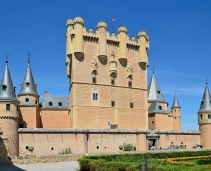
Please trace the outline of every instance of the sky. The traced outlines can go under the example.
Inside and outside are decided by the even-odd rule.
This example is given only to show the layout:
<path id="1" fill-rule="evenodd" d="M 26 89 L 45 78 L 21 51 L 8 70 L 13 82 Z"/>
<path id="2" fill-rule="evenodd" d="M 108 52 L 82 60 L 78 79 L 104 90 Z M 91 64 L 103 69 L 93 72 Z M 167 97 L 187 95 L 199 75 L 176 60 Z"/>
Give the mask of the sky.
<path id="1" fill-rule="evenodd" d="M 42 99 L 45 89 L 52 95 L 57 95 L 65 96 L 69 95 L 68 88 L 69 82 L 66 76 L 65 57 L 65 42 L 66 20 L 78 16 L 84 17 L 86 29 L 92 28 L 96 31 L 96 25 L 99 21 L 103 21 L 107 23 L 109 32 L 115 32 L 119 26 L 127 26 L 129 37 L 136 36 L 137 31 L 145 30 L 149 37 L 150 42 L 148 76 L 148 83 L 152 75 L 153 66 L 155 70 L 155 74 L 165 99 L 171 107 L 176 92 L 181 108 L 181 128 L 187 130 L 198 130 L 197 114 L 203 94 L 207 77 L 211 82 L 211 1 L 209 0 L 142 0 L 135 0 L 131 1 L 125 0 L 118 1 L 110 0 L 71 0 L 0 0 L 0 78 L 3 73 L 5 66 L 5 53 L 8 52 L 9 67 L 17 95 L 20 91 L 20 85 L 23 80 L 27 67 L 28 51 L 30 51 L 30 63 L 35 81 L 38 85 L 38 92 Z M 116 19 L 116 23 L 112 23 L 112 18 Z M 208 80 L 208 85 L 211 89 L 210 83 Z"/>

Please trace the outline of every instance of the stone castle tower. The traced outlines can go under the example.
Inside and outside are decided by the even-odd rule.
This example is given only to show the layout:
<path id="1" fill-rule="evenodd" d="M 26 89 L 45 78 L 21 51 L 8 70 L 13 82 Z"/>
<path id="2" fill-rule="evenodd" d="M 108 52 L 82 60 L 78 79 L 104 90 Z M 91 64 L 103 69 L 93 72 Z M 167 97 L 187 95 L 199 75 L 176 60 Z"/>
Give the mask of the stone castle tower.
<path id="1" fill-rule="evenodd" d="M 9 143 L 9 147 L 8 151 L 10 155 L 14 156 L 15 155 L 17 156 L 19 151 L 18 150 L 18 145 L 19 147 L 18 140 L 18 125 L 19 111 L 19 107 L 18 109 L 19 102 L 17 98 L 16 99 L 15 88 L 13 85 L 8 66 L 8 62 L 6 59 L 6 65 L 4 73 L 1 81 L 0 94 L 0 127 L 2 128 L 3 134 L 4 137 L 8 138 Z"/>
<path id="2" fill-rule="evenodd" d="M 201 137 L 200 135 L 201 142 L 201 146 L 202 144 L 203 148 L 211 148 L 211 115 L 211 98 L 208 86 L 206 84 L 203 96 L 201 103 L 200 108 L 198 112 L 198 119 L 199 129 L 201 132 Z"/>
<path id="3" fill-rule="evenodd" d="M 30 65 L 30 61 L 28 58 L 28 66 L 26 71 L 25 76 L 21 85 L 21 89 L 19 94 L 18 95 L 20 103 L 19 107 L 20 109 L 19 127 L 22 128 L 40 128 L 41 126 L 39 106 L 39 95 L 37 92 L 36 84 L 35 84 L 33 76 Z"/>
<path id="4" fill-rule="evenodd" d="M 99 128 L 140 129 L 148 129 L 148 105 L 146 100 L 148 92 L 147 87 L 147 71 L 148 59 L 149 39 L 145 31 L 138 31 L 136 39 L 135 37 L 129 38 L 127 34 L 127 29 L 124 25 L 117 29 L 117 34 L 108 32 L 106 22 L 98 22 L 96 32 L 92 29 L 86 30 L 84 26 L 84 20 L 80 17 L 74 17 L 76 18 L 67 20 L 66 45 L 66 57 L 67 75 L 70 79 L 70 87 L 69 89 L 71 93 L 70 99 L 71 111 L 71 127 L 76 128 Z"/>

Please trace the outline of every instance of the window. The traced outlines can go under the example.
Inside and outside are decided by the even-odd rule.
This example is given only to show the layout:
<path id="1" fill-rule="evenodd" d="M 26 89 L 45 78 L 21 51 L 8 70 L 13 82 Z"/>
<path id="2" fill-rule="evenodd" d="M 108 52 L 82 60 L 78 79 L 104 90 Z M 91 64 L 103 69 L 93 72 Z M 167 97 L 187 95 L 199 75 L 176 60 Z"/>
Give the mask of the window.
<path id="1" fill-rule="evenodd" d="M 28 82 L 26 82 L 26 87 L 29 87 L 30 83 Z"/>
<path id="2" fill-rule="evenodd" d="M 211 119 L 211 115 L 209 113 L 208 115 L 208 119 Z"/>
<path id="3" fill-rule="evenodd" d="M 175 118 L 176 120 L 176 117 Z"/>
<path id="4" fill-rule="evenodd" d="M 54 104 L 51 102 L 49 102 L 49 106 L 52 106 Z"/>
<path id="5" fill-rule="evenodd" d="M 154 121 L 152 121 L 152 125 L 154 125 Z"/>
<path id="6" fill-rule="evenodd" d="M 203 105 L 203 101 L 201 101 L 201 105 Z"/>
<path id="7" fill-rule="evenodd" d="M 2 85 L 2 91 L 6 91 L 7 90 L 7 86 L 6 85 Z"/>
<path id="8" fill-rule="evenodd" d="M 159 110 L 162 110 L 162 106 L 158 106 Z"/>
<path id="9" fill-rule="evenodd" d="M 134 103 L 132 102 L 130 102 L 130 108 L 134 108 Z"/>
<path id="10" fill-rule="evenodd" d="M 61 106 L 62 106 L 62 102 L 59 102 L 58 105 Z"/>
<path id="11" fill-rule="evenodd" d="M 115 101 L 111 101 L 111 107 L 115 107 Z"/>
<path id="12" fill-rule="evenodd" d="M 108 123 L 108 126 L 110 126 L 110 120 Z"/>
<path id="13" fill-rule="evenodd" d="M 29 102 L 29 98 L 25 98 L 25 102 Z"/>
<path id="14" fill-rule="evenodd" d="M 54 150 L 54 147 L 51 147 L 51 150 Z"/>
<path id="15" fill-rule="evenodd" d="M 37 100 L 35 100 L 35 104 L 37 104 Z"/>
<path id="16" fill-rule="evenodd" d="M 19 111 L 19 106 L 16 106 L 16 111 Z"/>
<path id="17" fill-rule="evenodd" d="M 202 118 L 202 113 L 200 116 L 201 120 Z"/>
<path id="18" fill-rule="evenodd" d="M 96 84 L 97 82 L 97 81 L 96 77 L 92 77 L 92 83 Z"/>
<path id="19" fill-rule="evenodd" d="M 111 85 L 115 85 L 115 80 L 113 79 L 111 79 Z"/>
<path id="20" fill-rule="evenodd" d="M 10 110 L 10 104 L 6 104 L 6 110 Z"/>
<path id="21" fill-rule="evenodd" d="M 99 149 L 99 146 L 96 146 L 96 149 Z"/>
<path id="22" fill-rule="evenodd" d="M 19 124 L 19 128 L 24 128 L 24 124 Z"/>
<path id="23" fill-rule="evenodd" d="M 132 88 L 132 81 L 128 81 L 128 87 Z"/>
<path id="24" fill-rule="evenodd" d="M 27 151 L 28 150 L 28 146 L 26 146 Z"/>
<path id="25" fill-rule="evenodd" d="M 93 93 L 93 100 L 98 100 L 98 94 L 97 93 Z"/>
<path id="26" fill-rule="evenodd" d="M 158 94 L 160 94 L 160 91 L 157 91 Z"/>

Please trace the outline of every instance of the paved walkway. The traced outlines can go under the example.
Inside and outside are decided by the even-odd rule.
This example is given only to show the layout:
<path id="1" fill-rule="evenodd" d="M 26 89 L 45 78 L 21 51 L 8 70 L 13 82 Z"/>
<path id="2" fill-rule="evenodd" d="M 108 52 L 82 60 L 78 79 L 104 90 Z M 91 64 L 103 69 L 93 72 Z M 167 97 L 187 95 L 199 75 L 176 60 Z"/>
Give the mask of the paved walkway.
<path id="1" fill-rule="evenodd" d="M 0 166 L 0 171 L 78 171 L 79 165 L 77 161 L 73 161 L 69 162 L 64 162 L 46 163 L 42 163 L 28 164 L 24 164 L 8 165 Z"/>

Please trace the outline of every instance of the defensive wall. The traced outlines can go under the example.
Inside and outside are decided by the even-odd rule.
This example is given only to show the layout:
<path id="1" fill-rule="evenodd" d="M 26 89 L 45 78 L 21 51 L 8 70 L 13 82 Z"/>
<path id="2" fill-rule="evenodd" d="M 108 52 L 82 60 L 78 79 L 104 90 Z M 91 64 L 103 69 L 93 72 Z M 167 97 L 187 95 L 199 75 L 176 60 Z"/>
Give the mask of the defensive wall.
<path id="1" fill-rule="evenodd" d="M 172 143 L 172 141 L 174 145 L 180 145 L 181 142 L 185 145 L 187 149 L 191 149 L 198 142 L 200 142 L 200 131 L 176 131 L 162 130 L 158 131 L 154 130 L 153 131 L 144 129 L 129 129 L 125 130 L 115 129 L 81 129 L 65 128 L 59 129 L 30 128 L 20 128 L 18 132 L 19 132 L 19 147 L 24 155 L 30 154 L 29 149 L 32 146 L 34 149 L 32 154 L 37 156 L 42 155 L 55 155 L 70 147 L 73 154 L 78 153 L 112 153 L 119 152 L 119 145 L 122 145 L 124 143 L 132 143 L 136 147 L 136 151 L 143 151 L 148 150 L 148 143 L 150 139 L 156 140 L 156 144 L 157 148 L 161 147 L 164 148 L 169 147 Z"/>

